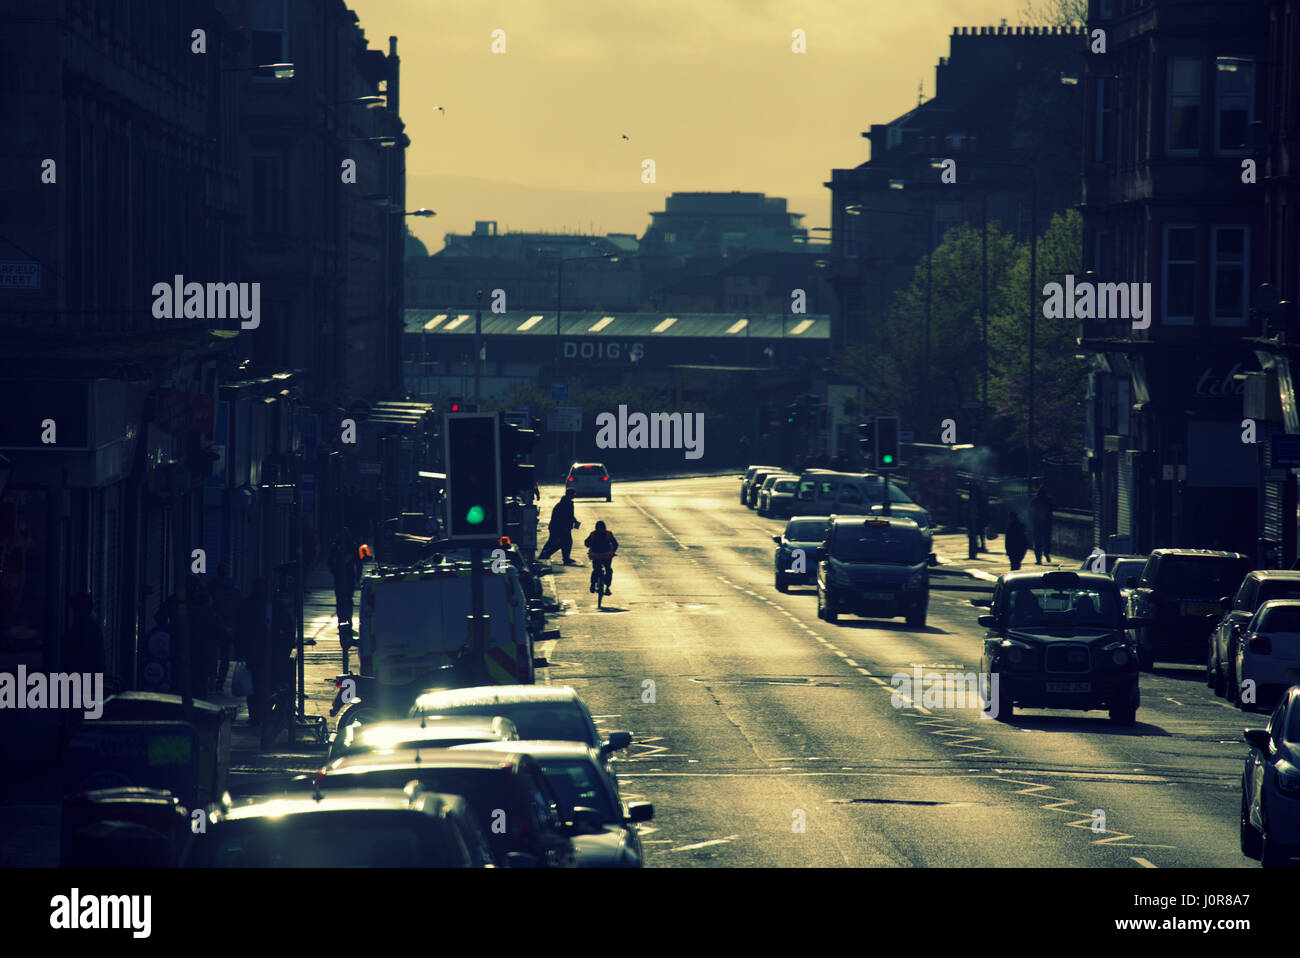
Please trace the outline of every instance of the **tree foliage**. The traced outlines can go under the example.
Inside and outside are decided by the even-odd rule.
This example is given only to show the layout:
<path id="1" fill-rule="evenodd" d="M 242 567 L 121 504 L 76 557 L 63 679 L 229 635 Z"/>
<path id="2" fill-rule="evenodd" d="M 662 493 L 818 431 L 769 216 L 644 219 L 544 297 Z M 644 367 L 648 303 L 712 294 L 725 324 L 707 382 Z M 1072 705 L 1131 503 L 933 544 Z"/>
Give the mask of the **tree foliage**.
<path id="1" fill-rule="evenodd" d="M 1088 11 L 1088 0 L 1026 0 L 1021 12 L 1023 25 L 1034 26 L 1048 26 L 1069 27 L 1086 26 Z"/>

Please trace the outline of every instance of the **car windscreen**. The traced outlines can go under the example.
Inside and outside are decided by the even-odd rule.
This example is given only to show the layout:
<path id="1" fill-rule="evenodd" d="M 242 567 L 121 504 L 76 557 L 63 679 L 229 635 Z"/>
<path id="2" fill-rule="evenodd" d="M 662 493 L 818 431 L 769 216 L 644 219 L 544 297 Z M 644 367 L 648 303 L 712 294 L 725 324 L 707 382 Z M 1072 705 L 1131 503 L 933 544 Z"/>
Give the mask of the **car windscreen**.
<path id="1" fill-rule="evenodd" d="M 777 492 L 788 493 L 793 492 L 796 488 L 797 484 L 797 480 L 789 479 L 783 479 L 774 483 L 772 489 Z"/>
<path id="2" fill-rule="evenodd" d="M 789 523 L 785 531 L 785 536 L 788 541 L 801 542 L 823 542 L 826 536 L 827 525 L 824 521 L 814 520 L 804 520 Z"/>
<path id="3" fill-rule="evenodd" d="M 1126 579 L 1139 577 L 1144 566 L 1146 560 L 1142 559 L 1132 560 L 1121 559 L 1116 562 L 1111 571 L 1111 576 L 1120 587 L 1124 588 Z"/>
<path id="4" fill-rule="evenodd" d="M 1261 610 L 1254 624 L 1256 631 L 1263 633 L 1300 633 L 1300 607 L 1294 606 L 1284 606 Z"/>
<path id="5" fill-rule="evenodd" d="M 867 498 L 870 502 L 884 502 L 880 477 L 863 481 L 863 486 L 866 490 Z M 891 482 L 889 486 L 889 502 L 912 502 L 906 493 Z"/>
<path id="6" fill-rule="evenodd" d="M 928 552 L 925 542 L 916 529 L 887 526 L 862 525 L 842 527 L 836 530 L 830 545 L 830 555 L 839 560 L 849 562 L 921 563 L 926 561 Z"/>
<path id="7" fill-rule="evenodd" d="M 606 473 L 604 467 L 598 466 L 583 466 L 574 470 L 575 475 L 594 476 L 602 476 Z"/>
<path id="8" fill-rule="evenodd" d="M 1241 584 L 1243 578 L 1250 570 L 1250 562 L 1220 557 L 1169 555 L 1161 558 L 1156 588 L 1177 597 L 1190 597 L 1217 600 L 1225 596 L 1234 595 Z"/>
<path id="9" fill-rule="evenodd" d="M 444 867 L 464 864 L 459 846 L 442 821 L 415 813 L 379 814 L 322 812 L 280 818 L 252 819 L 225 823 L 211 831 L 203 863 L 211 867 L 263 868 L 268 867 L 317 868 L 354 867 Z"/>
<path id="10" fill-rule="evenodd" d="M 1257 601 L 1261 604 L 1266 601 L 1276 599 L 1300 599 L 1300 581 L 1294 580 L 1272 580 L 1266 579 L 1261 582 Z"/>
<path id="11" fill-rule="evenodd" d="M 488 717 L 500 715 L 510 719 L 515 725 L 520 739 L 539 740 L 578 741 L 593 745 L 599 744 L 593 737 L 584 716 L 576 705 L 559 702 L 491 703 L 480 706 L 461 706 L 437 713 L 464 716 L 483 716 Z"/>
<path id="12" fill-rule="evenodd" d="M 1055 588 L 1039 584 L 1011 587 L 1004 601 L 1008 627 L 1056 627 L 1069 628 L 1077 626 L 1108 628 L 1120 628 L 1122 624 L 1117 593 L 1111 589 L 1073 588 Z"/>
<path id="13" fill-rule="evenodd" d="M 589 761 L 581 760 L 548 759 L 542 762 L 543 771 L 562 805 L 570 809 L 585 807 L 594 809 L 600 813 L 604 822 L 612 823 L 621 821 L 621 815 L 614 809 L 612 799 L 603 783 L 599 779 L 599 774 Z"/>

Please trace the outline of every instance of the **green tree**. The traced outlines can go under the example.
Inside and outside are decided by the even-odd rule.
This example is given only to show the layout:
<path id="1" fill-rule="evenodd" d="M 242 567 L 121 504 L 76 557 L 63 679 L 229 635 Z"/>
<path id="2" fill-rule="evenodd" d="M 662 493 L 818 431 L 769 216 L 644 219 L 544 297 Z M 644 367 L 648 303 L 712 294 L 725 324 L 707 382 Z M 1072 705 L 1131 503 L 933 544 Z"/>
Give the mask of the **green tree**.
<path id="1" fill-rule="evenodd" d="M 1088 0 L 1026 0 L 1021 12 L 1023 24 L 1033 26 L 1057 26 L 1061 27 L 1086 25 L 1088 13 Z"/>
<path id="2" fill-rule="evenodd" d="M 1085 367 L 1077 358 L 1078 321 L 1046 319 L 1042 314 L 1042 288 L 1048 282 L 1063 282 L 1065 274 L 1079 274 L 1082 248 L 1082 219 L 1077 210 L 1055 215 L 1039 242 L 1035 296 L 1034 444 L 1039 456 L 1072 457 L 1081 454 L 1086 390 Z M 996 314 L 990 317 L 990 349 L 994 373 L 990 380 L 990 403 L 1012 441 L 1022 445 L 1026 442 L 1029 401 L 1029 339 L 1028 318 L 1030 251 L 1027 245 L 1017 246 L 1015 261 L 997 293 Z"/>
<path id="3" fill-rule="evenodd" d="M 897 292 L 871 345 L 850 348 L 839 365 L 840 372 L 866 389 L 868 413 L 898 412 L 907 428 L 915 429 L 919 442 L 938 442 L 942 419 L 954 419 L 964 440 L 971 435 L 967 423 L 974 419 L 969 410 L 963 411 L 961 403 L 980 399 L 983 367 L 981 361 L 981 230 L 964 225 L 949 230 L 931 256 L 929 359 L 927 371 L 926 346 L 927 263 L 920 259 L 907 286 Z M 988 225 L 989 310 L 991 323 L 997 295 L 1016 256 L 1014 239 L 993 222 Z"/>

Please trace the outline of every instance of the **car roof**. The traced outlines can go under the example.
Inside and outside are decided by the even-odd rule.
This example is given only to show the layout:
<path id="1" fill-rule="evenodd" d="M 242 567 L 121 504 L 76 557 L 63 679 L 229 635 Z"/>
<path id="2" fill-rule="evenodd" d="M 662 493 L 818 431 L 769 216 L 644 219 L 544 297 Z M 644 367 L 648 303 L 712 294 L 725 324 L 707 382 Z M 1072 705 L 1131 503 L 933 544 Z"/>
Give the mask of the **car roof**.
<path id="1" fill-rule="evenodd" d="M 1300 600 L 1294 599 L 1273 599 L 1268 600 L 1261 604 L 1257 612 L 1279 607 L 1300 607 Z"/>
<path id="2" fill-rule="evenodd" d="M 485 717 L 430 714 L 426 716 L 404 718 L 363 723 L 362 737 L 369 737 L 378 729 L 390 729 L 397 735 L 410 732 L 409 738 L 416 738 L 422 730 L 431 736 L 463 737 L 483 734 L 495 736 L 515 729 L 513 722 L 502 716 Z"/>
<path id="3" fill-rule="evenodd" d="M 1263 580 L 1300 580 L 1300 570 L 1273 570 L 1253 570 L 1247 575 Z"/>
<path id="4" fill-rule="evenodd" d="M 527 754 L 540 761 L 550 758 L 555 759 L 584 759 L 599 761 L 599 749 L 578 742 L 549 740 L 521 740 L 516 741 L 454 746 L 452 751 L 471 750 Z"/>
<path id="5" fill-rule="evenodd" d="M 1151 556 L 1201 556 L 1231 558 L 1246 560 L 1250 558 L 1240 553 L 1215 550 L 1184 548 L 1160 548 L 1152 551 Z"/>
<path id="6" fill-rule="evenodd" d="M 452 748 L 399 749 L 388 751 L 364 752 L 339 758 L 325 766 L 323 772 L 342 774 L 353 771 L 370 771 L 384 769 L 409 769 L 413 771 L 432 768 L 504 769 L 511 767 L 517 750 L 509 754 L 486 752 L 476 747 L 456 747 Z"/>
<path id="7" fill-rule="evenodd" d="M 604 464 L 600 462 L 573 462 L 569 469 L 582 468 L 605 468 Z"/>
<path id="8" fill-rule="evenodd" d="M 482 686 L 460 689 L 428 691 L 420 695 L 415 702 L 415 708 L 436 713 L 439 708 L 451 708 L 552 702 L 581 702 L 576 691 L 568 686 L 510 685 L 497 686 Z"/>
<path id="9" fill-rule="evenodd" d="M 348 789 L 330 791 L 317 798 L 310 795 L 279 795 L 268 797 L 257 797 L 241 801 L 224 811 L 222 817 L 227 821 L 234 821 L 329 812 L 384 810 L 395 811 L 410 810 L 412 795 L 397 789 Z"/>
<path id="10" fill-rule="evenodd" d="M 888 522 L 892 527 L 896 524 L 904 528 L 912 528 L 919 531 L 920 527 L 915 520 L 905 516 L 885 516 L 878 514 L 863 516 L 859 515 L 845 516 L 836 515 L 829 518 L 829 522 L 836 527 L 855 525 L 863 525 L 869 522 L 875 524 L 882 522 Z"/>
<path id="11" fill-rule="evenodd" d="M 1041 571 L 1037 570 L 1009 572 L 1001 574 L 1000 579 L 1008 583 L 1022 583 L 1041 578 L 1049 574 L 1058 573 L 1069 573 L 1078 577 L 1078 581 L 1082 584 L 1094 584 L 1115 587 L 1116 583 L 1110 575 L 1102 573 L 1095 573 L 1072 569 L 1050 569 Z"/>

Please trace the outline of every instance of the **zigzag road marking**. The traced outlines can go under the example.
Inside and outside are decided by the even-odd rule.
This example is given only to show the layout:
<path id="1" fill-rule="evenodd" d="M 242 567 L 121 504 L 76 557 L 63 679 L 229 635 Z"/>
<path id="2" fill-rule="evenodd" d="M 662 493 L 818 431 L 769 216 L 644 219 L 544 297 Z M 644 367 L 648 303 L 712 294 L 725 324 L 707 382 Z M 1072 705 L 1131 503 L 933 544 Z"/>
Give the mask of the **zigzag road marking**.
<path id="1" fill-rule="evenodd" d="M 1092 845 L 1113 845 L 1117 847 L 1134 847 L 1174 849 L 1178 846 L 1160 844 L 1127 842 L 1123 840 L 1136 837 L 1135 835 L 1123 833 L 1112 833 L 1107 829 L 1109 837 L 1092 841 Z M 1052 790 L 1055 786 L 1005 778 L 997 775 L 986 776 L 998 781 L 1002 781 L 1026 785 L 1030 787 L 1016 790 L 1016 794 L 1033 794 L 1046 790 Z M 1069 814 L 1077 814 L 1078 809 L 1072 809 L 1064 807 L 1078 804 L 1078 799 L 1061 799 L 1040 806 L 1041 809 L 1059 811 Z M 1086 828 L 1090 830 L 1093 819 L 1089 818 L 1063 823 L 1066 827 Z"/>

